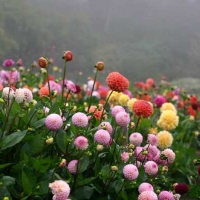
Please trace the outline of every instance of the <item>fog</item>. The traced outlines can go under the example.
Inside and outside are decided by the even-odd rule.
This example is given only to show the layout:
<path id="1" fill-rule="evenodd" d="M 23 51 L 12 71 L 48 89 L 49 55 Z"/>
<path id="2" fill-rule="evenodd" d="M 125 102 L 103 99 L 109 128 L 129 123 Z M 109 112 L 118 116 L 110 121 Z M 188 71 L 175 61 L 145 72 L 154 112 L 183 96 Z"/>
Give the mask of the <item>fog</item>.
<path id="1" fill-rule="evenodd" d="M 106 69 L 102 74 L 106 74 L 112 71 L 119 71 L 134 81 L 142 80 L 151 77 L 158 79 L 165 75 L 170 80 L 186 77 L 194 77 L 198 78 L 200 73 L 200 0 L 97 0 L 30 0 L 28 8 L 32 7 L 41 14 L 41 31 L 44 27 L 48 30 L 44 33 L 48 34 L 48 42 L 45 42 L 45 34 L 41 35 L 37 35 L 40 30 L 31 32 L 35 40 L 40 37 L 45 44 L 40 49 L 32 44 L 34 56 L 30 59 L 37 59 L 37 56 L 46 56 L 51 57 L 55 60 L 55 64 L 61 67 L 63 63 L 61 59 L 63 50 L 71 50 L 74 54 L 74 61 L 68 64 L 69 74 L 73 79 L 79 71 L 83 71 L 85 77 L 91 76 L 91 72 L 95 63 L 100 60 L 105 62 Z M 20 48 L 16 48 L 15 56 L 27 57 L 27 49 L 20 53 Z M 53 46 L 55 49 L 47 53 L 46 49 Z M 10 1 L 0 0 L 8 5 Z M 12 50 L 8 50 L 8 55 L 13 54 Z M 32 16 L 26 15 L 27 18 Z M 6 25 L 8 30 L 9 24 Z M 33 31 L 35 26 L 32 26 Z"/>

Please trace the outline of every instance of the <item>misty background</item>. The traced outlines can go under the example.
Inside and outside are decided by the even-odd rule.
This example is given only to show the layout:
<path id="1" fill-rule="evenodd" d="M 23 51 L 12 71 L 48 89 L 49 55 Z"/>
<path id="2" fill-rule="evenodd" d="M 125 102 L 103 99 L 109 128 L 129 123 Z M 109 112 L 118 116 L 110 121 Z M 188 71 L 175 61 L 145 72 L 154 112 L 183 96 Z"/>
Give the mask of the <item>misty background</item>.
<path id="1" fill-rule="evenodd" d="M 72 0 L 0 0 L 0 66 L 5 58 L 11 58 L 16 61 L 21 57 L 24 61 L 24 66 L 27 68 L 31 66 L 32 62 L 42 56 L 54 59 L 54 64 L 63 69 L 64 62 L 61 58 L 64 50 L 71 50 L 74 55 L 74 60 L 67 64 L 67 79 L 76 80 L 78 73 L 83 71 L 83 74 L 80 81 L 85 82 L 88 76 L 93 76 L 92 72 L 94 64 L 98 61 L 103 61 L 105 64 L 105 70 L 101 72 L 104 75 L 99 75 L 98 79 L 104 81 L 108 73 L 112 71 L 118 71 L 127 77 L 132 83 L 136 81 L 145 81 L 149 76 L 159 81 L 163 75 L 170 81 L 186 78 L 198 80 L 200 75 L 200 0 Z"/>

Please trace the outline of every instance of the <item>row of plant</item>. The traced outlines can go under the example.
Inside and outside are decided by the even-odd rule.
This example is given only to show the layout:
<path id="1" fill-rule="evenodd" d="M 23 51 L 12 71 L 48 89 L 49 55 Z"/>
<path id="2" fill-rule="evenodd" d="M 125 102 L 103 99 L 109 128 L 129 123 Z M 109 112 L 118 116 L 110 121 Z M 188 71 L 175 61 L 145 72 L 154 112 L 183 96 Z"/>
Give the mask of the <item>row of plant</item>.
<path id="1" fill-rule="evenodd" d="M 15 64 L 12 59 L 8 59 L 3 62 L 3 68 L 0 72 L 0 130 L 0 198 L 4 200 L 19 199 L 50 199 L 57 200 L 112 199 L 165 200 L 192 199 L 200 199 L 200 188 L 199 177 L 200 171 L 198 155 L 199 143 L 199 118 L 200 104 L 196 95 L 187 93 L 184 89 L 173 86 L 168 83 L 164 76 L 158 84 L 150 77 L 144 82 L 133 83 L 121 74 L 117 72 L 112 72 L 106 76 L 105 84 L 98 81 L 98 76 L 105 67 L 103 62 L 97 62 L 94 67 L 94 77 L 87 80 L 86 84 L 82 85 L 67 78 L 67 64 L 74 59 L 71 50 L 63 53 L 64 68 L 53 67 L 53 60 L 41 57 L 27 69 L 23 65 L 23 60 L 19 59 Z M 62 77 L 55 78 L 48 73 L 51 67 L 55 71 L 62 70 Z"/>

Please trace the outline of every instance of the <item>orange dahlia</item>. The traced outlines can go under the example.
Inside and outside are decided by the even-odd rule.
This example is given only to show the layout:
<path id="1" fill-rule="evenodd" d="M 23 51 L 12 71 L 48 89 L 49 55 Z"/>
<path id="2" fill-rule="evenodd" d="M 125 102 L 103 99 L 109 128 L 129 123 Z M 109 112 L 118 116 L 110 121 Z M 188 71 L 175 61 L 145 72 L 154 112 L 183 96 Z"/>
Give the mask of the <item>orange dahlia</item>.
<path id="1" fill-rule="evenodd" d="M 128 89 L 129 85 L 129 80 L 121 74 L 117 72 L 112 72 L 107 76 L 106 80 L 107 84 L 111 90 L 119 92 L 123 92 Z"/>
<path id="2" fill-rule="evenodd" d="M 49 91 L 48 87 L 45 87 L 45 86 L 41 88 L 38 93 L 40 97 L 47 96 L 49 96 Z"/>
<path id="3" fill-rule="evenodd" d="M 133 105 L 133 111 L 137 117 L 142 117 L 146 118 L 152 115 L 153 111 L 153 108 L 151 104 L 146 101 L 142 100 L 137 100 Z"/>

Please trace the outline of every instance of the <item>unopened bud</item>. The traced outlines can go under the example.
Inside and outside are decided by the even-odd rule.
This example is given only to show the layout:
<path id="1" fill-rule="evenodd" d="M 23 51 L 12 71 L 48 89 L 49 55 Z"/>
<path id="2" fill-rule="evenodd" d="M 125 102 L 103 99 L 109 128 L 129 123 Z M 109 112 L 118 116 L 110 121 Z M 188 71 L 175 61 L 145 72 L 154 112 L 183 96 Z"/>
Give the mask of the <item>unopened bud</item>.
<path id="1" fill-rule="evenodd" d="M 59 165 L 59 167 L 63 168 L 64 166 L 65 168 L 67 161 L 66 163 L 66 159 L 62 159 Z"/>
<path id="2" fill-rule="evenodd" d="M 101 151 L 105 148 L 104 147 L 103 145 L 97 145 L 96 149 L 98 150 L 96 151 Z"/>
<path id="3" fill-rule="evenodd" d="M 45 144 L 49 144 L 53 143 L 54 140 L 53 137 L 49 137 L 51 138 L 47 138 L 45 142 L 47 143 Z"/>
<path id="4" fill-rule="evenodd" d="M 118 167 L 116 166 L 111 166 L 111 170 L 114 171 L 118 171 Z"/>

